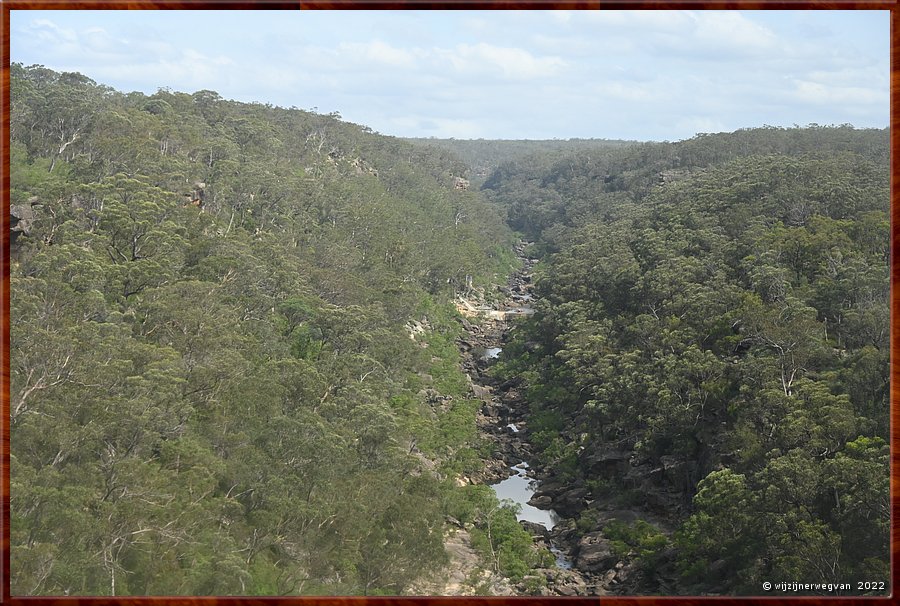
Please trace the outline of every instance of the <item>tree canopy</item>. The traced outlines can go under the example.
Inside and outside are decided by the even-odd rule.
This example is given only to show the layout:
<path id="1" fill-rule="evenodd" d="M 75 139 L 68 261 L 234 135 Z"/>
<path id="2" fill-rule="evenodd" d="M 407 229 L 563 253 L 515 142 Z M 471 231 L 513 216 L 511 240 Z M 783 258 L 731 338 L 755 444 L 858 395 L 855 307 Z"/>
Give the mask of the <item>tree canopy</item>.
<path id="1" fill-rule="evenodd" d="M 510 224 L 532 236 L 545 255 L 536 283 L 537 311 L 504 351 L 503 376 L 526 376 L 534 420 L 554 430 L 543 433 L 544 461 L 595 486 L 594 499 L 621 492 L 655 503 L 681 523 L 676 534 L 682 592 L 758 593 L 764 579 L 887 578 L 889 557 L 888 454 L 889 183 L 887 131 L 861 131 L 846 127 L 768 128 L 697 138 L 675 144 L 645 144 L 604 153 L 575 153 L 541 169 L 526 165 L 503 166 L 484 183 L 495 201 L 508 209 Z M 597 459 L 624 448 L 630 453 L 629 469 L 598 473 Z"/>
<path id="2" fill-rule="evenodd" d="M 80 75 L 12 65 L 12 214 L 30 217 L 14 242 L 11 282 L 12 592 L 16 594 L 401 594 L 417 579 L 444 564 L 443 521 L 457 466 L 474 444 L 472 431 L 452 432 L 460 423 L 474 430 L 474 405 L 452 386 L 465 385 L 453 339 L 459 330 L 449 301 L 469 276 L 483 285 L 510 269 L 512 237 L 498 211 L 477 192 L 455 190 L 446 158 L 327 115 L 224 100 L 213 91 L 121 94 Z M 455 396 L 459 412 L 444 411 L 423 395 L 427 387 Z M 405 325 L 412 320 L 427 322 L 433 330 L 413 340 Z"/>

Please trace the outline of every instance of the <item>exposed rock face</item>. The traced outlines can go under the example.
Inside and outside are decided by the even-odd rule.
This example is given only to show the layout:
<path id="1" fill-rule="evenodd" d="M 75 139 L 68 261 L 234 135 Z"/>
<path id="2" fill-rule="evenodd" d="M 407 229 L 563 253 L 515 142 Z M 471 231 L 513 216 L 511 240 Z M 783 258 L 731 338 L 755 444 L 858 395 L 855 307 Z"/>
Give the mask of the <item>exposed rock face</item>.
<path id="1" fill-rule="evenodd" d="M 10 220 L 11 244 L 15 244 L 19 235 L 29 235 L 32 224 L 35 218 L 34 207 L 41 205 L 36 197 L 31 197 L 26 204 L 10 205 Z"/>
<path id="2" fill-rule="evenodd" d="M 453 520 L 452 524 L 457 527 L 445 534 L 444 545 L 451 562 L 443 572 L 443 578 L 415 584 L 408 591 L 408 595 L 429 596 L 469 596 L 476 595 L 476 587 L 473 581 L 487 588 L 490 594 L 505 596 L 516 595 L 517 591 L 503 578 L 483 569 L 480 559 L 471 544 L 471 537 L 466 529 L 458 527 L 460 522 Z"/>
<path id="3" fill-rule="evenodd" d="M 541 509 L 547 509 L 551 507 L 553 503 L 551 496 L 541 495 L 540 496 L 534 495 L 528 502 L 528 504 Z"/>
<path id="4" fill-rule="evenodd" d="M 631 456 L 630 452 L 623 450 L 606 450 L 604 451 L 592 453 L 586 456 L 582 457 L 582 467 L 590 471 L 589 472 L 603 475 L 626 472 L 628 467 Z"/>
<path id="5" fill-rule="evenodd" d="M 587 488 L 577 487 L 566 491 L 553 500 L 553 507 L 560 515 L 567 516 L 575 516 L 583 510 L 585 505 L 585 499 L 588 494 Z"/>
<path id="6" fill-rule="evenodd" d="M 522 519 L 519 524 L 534 537 L 538 537 L 545 541 L 549 539 L 549 530 L 541 524 L 530 522 Z"/>
<path id="7" fill-rule="evenodd" d="M 605 571 L 613 568 L 616 564 L 618 559 L 612 552 L 609 541 L 603 536 L 602 532 L 597 531 L 589 533 L 583 536 L 578 543 L 576 565 L 581 570 L 592 572 L 596 572 Z"/>

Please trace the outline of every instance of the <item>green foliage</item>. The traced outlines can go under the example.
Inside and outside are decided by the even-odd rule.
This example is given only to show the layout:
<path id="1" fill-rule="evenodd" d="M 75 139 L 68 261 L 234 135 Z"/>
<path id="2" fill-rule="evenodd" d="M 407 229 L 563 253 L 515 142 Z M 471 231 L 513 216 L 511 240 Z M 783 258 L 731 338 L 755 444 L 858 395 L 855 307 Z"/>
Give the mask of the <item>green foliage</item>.
<path id="1" fill-rule="evenodd" d="M 561 478 L 590 478 L 592 495 L 638 506 L 644 502 L 641 486 L 622 486 L 623 464 L 597 466 L 606 453 L 624 450 L 649 481 L 693 500 L 674 539 L 683 584 L 691 591 L 754 593 L 765 578 L 825 579 L 860 573 L 868 564 L 888 562 L 887 466 L 879 450 L 888 434 L 888 162 L 887 131 L 814 126 L 790 129 L 765 128 L 696 137 L 688 141 L 580 151 L 511 163 L 497 169 L 484 183 L 491 201 L 506 208 L 511 224 L 535 239 L 543 258 L 535 272 L 536 312 L 503 349 L 511 358 L 497 366 L 499 376 L 523 378 L 532 413 L 528 427 L 542 459 Z M 619 548 L 637 549 L 638 538 L 621 533 Z M 586 533 L 594 523 L 588 516 L 578 526 Z"/>
<path id="2" fill-rule="evenodd" d="M 889 149 L 886 133 L 848 127 L 764 128 L 662 144 L 574 142 L 525 159 L 520 145 L 454 146 L 472 162 L 500 163 L 480 190 L 453 188 L 466 168 L 457 156 L 373 133 L 329 115 L 227 101 L 212 91 L 121 94 L 80 75 L 15 64 L 10 67 L 10 200 L 22 222 L 11 252 L 11 586 L 14 594 L 401 594 L 415 579 L 443 565 L 443 515 L 476 523 L 474 537 L 494 569 L 519 579 L 542 559 L 508 507 L 444 478 L 476 467 L 476 407 L 459 366 L 452 298 L 473 283 L 483 287 L 511 268 L 512 227 L 536 239 L 535 315 L 521 323 L 495 373 L 521 379 L 532 411 L 531 436 L 542 459 L 564 479 L 596 478 L 593 490 L 641 503 L 640 489 L 621 490 L 591 469 L 599 454 L 622 448 L 654 470 L 653 480 L 694 500 L 674 539 L 685 586 L 738 593 L 756 591 L 763 578 L 883 578 L 889 561 L 888 436 Z M 655 529 L 613 527 L 614 542 L 652 566 L 663 545 Z M 429 328 L 410 339 L 410 320 Z"/>
<path id="3" fill-rule="evenodd" d="M 12 66 L 11 199 L 28 221 L 13 248 L 11 309 L 12 593 L 93 595 L 316 594 L 395 595 L 447 563 L 442 544 L 444 501 L 452 502 L 458 487 L 441 479 L 435 464 L 460 471 L 474 469 L 475 402 L 468 400 L 454 340 L 459 330 L 451 300 L 470 275 L 480 285 L 509 269 L 511 233 L 477 191 L 457 191 L 441 177 L 444 158 L 341 121 L 334 116 L 226 101 L 212 91 L 124 95 L 76 75 L 17 65 Z M 436 410 L 423 394 L 424 387 L 454 398 L 446 410 Z M 430 329 L 411 340 L 405 323 L 421 319 Z"/>
<path id="4" fill-rule="evenodd" d="M 515 581 L 520 580 L 534 568 L 552 566 L 555 560 L 550 551 L 534 546 L 530 534 L 516 521 L 517 507 L 508 501 L 499 501 L 491 488 L 483 485 L 467 485 L 461 489 L 445 493 L 444 512 L 465 524 L 473 523 L 474 527 L 470 531 L 473 546 L 492 570 L 500 573 Z"/>
<path id="5" fill-rule="evenodd" d="M 528 595 L 540 595 L 541 589 L 547 586 L 547 579 L 543 576 L 538 575 L 536 576 L 529 576 L 524 579 L 525 590 Z"/>
<path id="6" fill-rule="evenodd" d="M 530 536 L 519 524 L 516 518 L 517 511 L 516 507 L 508 503 L 495 504 L 490 510 L 480 512 L 476 528 L 471 532 L 473 546 L 486 561 L 490 562 L 494 570 L 515 581 L 521 580 L 534 565 L 541 563 L 542 559 L 535 549 Z"/>
<path id="7" fill-rule="evenodd" d="M 610 541 L 613 552 L 621 559 L 632 558 L 647 570 L 652 570 L 657 565 L 661 552 L 668 546 L 668 540 L 665 534 L 646 521 L 640 519 L 631 525 L 616 520 L 612 520 L 604 526 L 603 533 Z"/>

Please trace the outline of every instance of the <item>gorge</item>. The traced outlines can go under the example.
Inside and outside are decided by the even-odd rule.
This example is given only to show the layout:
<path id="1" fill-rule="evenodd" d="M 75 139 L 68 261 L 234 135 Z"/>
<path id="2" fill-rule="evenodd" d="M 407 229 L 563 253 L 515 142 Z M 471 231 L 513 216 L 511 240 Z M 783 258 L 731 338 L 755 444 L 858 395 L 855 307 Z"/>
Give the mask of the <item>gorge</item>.
<path id="1" fill-rule="evenodd" d="M 13 63 L 10 69 L 10 351 L 10 581 L 13 595 L 349 595 L 759 595 L 765 579 L 890 578 L 889 372 L 890 152 L 888 130 L 836 127 L 756 128 L 669 142 L 403 140 L 315 112 L 225 100 L 213 91 L 120 93 L 80 75 Z M 846 592 L 886 595 L 888 588 Z"/>

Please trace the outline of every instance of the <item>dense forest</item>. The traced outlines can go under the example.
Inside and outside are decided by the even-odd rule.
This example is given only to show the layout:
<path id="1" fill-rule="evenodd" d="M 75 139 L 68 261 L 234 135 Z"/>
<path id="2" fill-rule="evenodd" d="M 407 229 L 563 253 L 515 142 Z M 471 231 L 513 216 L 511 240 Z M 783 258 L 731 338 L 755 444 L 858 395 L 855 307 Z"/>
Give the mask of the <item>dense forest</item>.
<path id="1" fill-rule="evenodd" d="M 518 582 L 548 562 L 509 504 L 499 503 L 487 485 L 459 480 L 478 476 L 492 450 L 475 423 L 481 406 L 461 363 L 459 341 L 466 325 L 453 303 L 460 295 L 490 300 L 518 265 L 514 245 L 523 238 L 535 244 L 534 315 L 518 321 L 492 374 L 521 388 L 528 403 L 528 438 L 553 478 L 583 493 L 571 526 L 580 536 L 598 532 L 635 574 L 621 592 L 759 594 L 762 580 L 889 581 L 888 365 L 889 151 L 887 131 L 843 127 L 760 128 L 669 143 L 576 140 L 569 142 L 453 142 L 393 139 L 329 114 L 229 101 L 212 92 L 120 93 L 78 74 L 11 65 L 11 333 L 11 585 L 13 595 L 245 594 L 250 595 L 391 595 L 412 593 L 451 562 L 445 544 L 449 525 L 467 528 L 486 568 Z M 615 508 L 645 512 L 667 525 L 609 523 L 603 512 Z"/>
<path id="2" fill-rule="evenodd" d="M 458 471 L 478 463 L 473 448 L 475 403 L 468 399 L 454 339 L 460 329 L 450 299 L 470 279 L 477 287 L 510 269 L 512 236 L 498 212 L 476 193 L 454 189 L 450 173 L 464 170 L 460 162 L 341 121 L 336 116 L 225 101 L 212 91 L 121 94 L 76 74 L 12 65 L 11 211 L 13 219 L 11 286 L 12 593 L 17 594 L 402 594 L 412 581 L 445 563 L 441 532 L 447 512 L 462 520 L 491 505 L 483 491 L 461 489 L 452 481 Z M 455 399 L 425 398 L 426 389 Z"/>
<path id="3" fill-rule="evenodd" d="M 643 568 L 643 591 L 660 592 L 660 579 L 673 578 L 679 592 L 759 593 L 763 581 L 778 579 L 889 579 L 889 306 L 889 141 L 887 131 L 813 126 L 802 129 L 763 128 L 695 138 L 675 144 L 643 144 L 620 150 L 583 152 L 550 163 L 511 163 L 499 168 L 484 185 L 493 199 L 508 208 L 510 225 L 534 239 L 544 255 L 536 285 L 537 311 L 505 349 L 501 375 L 527 381 L 534 441 L 558 476 L 588 492 L 578 528 L 595 531 L 601 505 L 611 501 L 662 513 L 678 526 L 669 536 L 650 525 L 606 530 Z"/>

